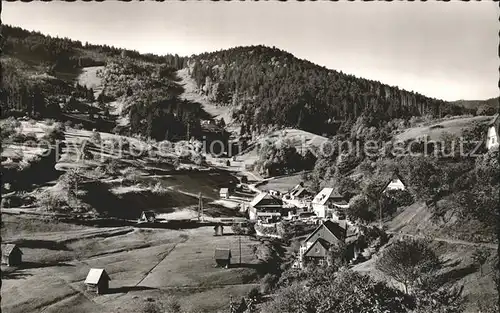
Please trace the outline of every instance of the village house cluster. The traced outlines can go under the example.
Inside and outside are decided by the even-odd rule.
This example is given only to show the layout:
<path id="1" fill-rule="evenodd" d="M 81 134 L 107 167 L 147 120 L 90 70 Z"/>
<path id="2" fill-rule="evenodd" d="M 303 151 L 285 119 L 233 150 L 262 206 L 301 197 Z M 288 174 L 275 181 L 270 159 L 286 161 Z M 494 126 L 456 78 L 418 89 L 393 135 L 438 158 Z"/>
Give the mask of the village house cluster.
<path id="1" fill-rule="evenodd" d="M 325 265 L 330 263 L 329 253 L 334 246 L 343 246 L 345 252 L 343 257 L 345 262 L 354 262 L 362 252 L 357 242 L 360 235 L 358 227 L 346 218 L 346 211 L 349 207 L 348 199 L 339 194 L 336 188 L 330 187 L 323 188 L 319 193 L 315 195 L 304 187 L 304 183 L 300 183 L 285 193 L 275 190 L 260 191 L 256 188 L 250 188 L 258 193 L 248 202 L 242 203 L 242 212 L 246 213 L 250 222 L 266 227 L 271 227 L 282 221 L 312 225 L 316 225 L 316 229 L 301 243 L 297 259 L 293 265 L 294 268 L 304 268 L 305 264 Z M 380 195 L 393 190 L 406 190 L 406 186 L 403 180 L 398 174 L 394 173 L 380 191 Z M 229 199 L 231 191 L 227 188 L 220 188 L 220 199 Z"/>

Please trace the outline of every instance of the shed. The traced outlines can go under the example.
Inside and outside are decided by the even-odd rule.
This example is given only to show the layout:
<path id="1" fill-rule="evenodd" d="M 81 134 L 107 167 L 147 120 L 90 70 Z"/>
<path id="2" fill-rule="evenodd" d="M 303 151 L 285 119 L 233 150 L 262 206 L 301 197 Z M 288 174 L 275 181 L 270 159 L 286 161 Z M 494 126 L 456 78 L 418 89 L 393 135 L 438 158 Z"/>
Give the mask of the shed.
<path id="1" fill-rule="evenodd" d="M 229 188 L 221 188 L 219 194 L 220 198 L 226 199 L 229 198 Z"/>
<path id="2" fill-rule="evenodd" d="M 317 194 L 312 201 L 313 210 L 316 214 L 318 216 L 322 218 L 331 218 L 338 219 L 343 218 L 343 211 L 348 208 L 348 204 L 342 196 L 333 188 L 323 188 L 320 193 Z"/>
<path id="3" fill-rule="evenodd" d="M 495 147 L 499 146 L 500 121 L 499 114 L 496 114 L 493 118 L 491 122 L 489 123 L 488 128 L 486 142 L 486 146 L 489 151 Z"/>
<path id="4" fill-rule="evenodd" d="M 109 276 L 104 269 L 101 269 L 91 268 L 86 278 L 85 282 L 88 291 L 94 291 L 98 294 L 103 294 L 107 292 L 109 288 L 109 281 L 111 280 Z"/>
<path id="5" fill-rule="evenodd" d="M 2 264 L 6 264 L 9 266 L 16 266 L 21 264 L 22 262 L 22 252 L 16 244 L 3 244 L 1 245 L 2 255 Z"/>
<path id="6" fill-rule="evenodd" d="M 143 211 L 140 218 L 140 221 L 144 222 L 148 222 L 152 223 L 156 222 L 156 216 L 155 212 L 151 211 Z"/>
<path id="7" fill-rule="evenodd" d="M 230 265 L 231 254 L 231 250 L 229 249 L 215 249 L 215 251 L 214 258 L 216 262 L 218 267 L 223 267 L 228 268 Z"/>

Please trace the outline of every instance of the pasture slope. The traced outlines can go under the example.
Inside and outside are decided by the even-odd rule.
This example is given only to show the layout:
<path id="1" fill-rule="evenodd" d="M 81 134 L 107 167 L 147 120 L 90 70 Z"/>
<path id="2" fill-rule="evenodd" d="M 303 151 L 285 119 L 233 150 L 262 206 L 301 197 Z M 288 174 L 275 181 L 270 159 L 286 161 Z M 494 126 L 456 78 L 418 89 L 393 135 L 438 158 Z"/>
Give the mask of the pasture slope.
<path id="1" fill-rule="evenodd" d="M 238 236 L 233 235 L 229 228 L 224 230 L 225 235 L 214 237 L 212 227 L 204 227 L 186 230 L 115 228 L 102 228 L 84 227 L 37 219 L 28 219 L 20 215 L 3 215 L 2 239 L 6 242 L 16 242 L 23 250 L 24 266 L 16 268 L 2 266 L 2 285 L 1 292 L 3 312 L 104 312 L 140 312 L 148 298 L 164 301 L 175 296 L 186 311 L 201 310 L 212 312 L 226 306 L 230 296 L 242 296 L 255 286 L 261 270 L 251 248 L 261 243 L 247 236 L 241 236 L 241 265 L 239 259 Z M 109 294 L 99 296 L 86 292 L 83 282 L 90 267 L 105 268 L 111 277 Z M 216 268 L 213 258 L 214 248 L 231 248 L 233 267 L 228 269 Z"/>
<path id="2" fill-rule="evenodd" d="M 474 117 L 457 117 L 435 121 L 431 123 L 409 128 L 403 131 L 394 138 L 398 141 L 404 141 L 412 139 L 420 138 L 425 136 L 429 136 L 431 140 L 439 140 L 441 136 L 444 132 L 447 132 L 457 136 L 460 136 L 464 128 L 470 127 L 471 124 L 475 122 L 481 123 L 485 123 L 489 122 L 492 118 L 492 116 L 476 116 Z"/>
<path id="3" fill-rule="evenodd" d="M 401 238 L 415 238 L 431 240 L 431 247 L 436 251 L 443 263 L 442 269 L 436 275 L 443 277 L 449 287 L 454 286 L 463 287 L 462 295 L 466 297 L 467 305 L 465 312 L 478 312 L 477 302 L 486 303 L 496 301 L 495 285 L 492 274 L 495 270 L 495 256 L 498 245 L 494 242 L 478 242 L 474 233 L 466 233 L 470 228 L 460 230 L 460 225 L 455 225 L 456 219 L 452 216 L 447 216 L 443 219 L 433 219 L 430 211 L 424 203 L 416 203 L 403 210 L 392 219 L 385 223 L 386 230 L 392 237 L 389 243 Z M 367 274 L 378 280 L 382 280 L 402 289 L 401 285 L 377 269 L 375 265 L 384 248 L 369 260 L 354 266 L 354 270 Z M 476 249 L 485 249 L 491 253 L 484 267 L 482 276 L 472 257 Z"/>

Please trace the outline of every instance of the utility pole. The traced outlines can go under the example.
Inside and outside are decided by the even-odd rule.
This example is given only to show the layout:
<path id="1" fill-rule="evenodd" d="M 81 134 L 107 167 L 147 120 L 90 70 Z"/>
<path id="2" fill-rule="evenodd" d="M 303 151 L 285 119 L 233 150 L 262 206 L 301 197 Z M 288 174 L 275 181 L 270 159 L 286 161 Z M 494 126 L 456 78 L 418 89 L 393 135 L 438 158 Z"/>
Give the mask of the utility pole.
<path id="1" fill-rule="evenodd" d="M 241 267 L 242 262 L 241 264 L 241 235 L 238 236 L 239 242 L 239 264 Z"/>
<path id="2" fill-rule="evenodd" d="M 382 217 L 382 211 L 381 198 L 380 196 L 378 200 L 379 212 L 379 228 L 381 229 L 383 228 Z"/>
<path id="3" fill-rule="evenodd" d="M 187 128 L 187 141 L 191 140 L 190 139 L 190 124 L 188 121 Z"/>
<path id="4" fill-rule="evenodd" d="M 201 192 L 199 194 L 199 201 L 198 216 L 198 220 L 202 220 L 203 218 L 203 200 Z"/>

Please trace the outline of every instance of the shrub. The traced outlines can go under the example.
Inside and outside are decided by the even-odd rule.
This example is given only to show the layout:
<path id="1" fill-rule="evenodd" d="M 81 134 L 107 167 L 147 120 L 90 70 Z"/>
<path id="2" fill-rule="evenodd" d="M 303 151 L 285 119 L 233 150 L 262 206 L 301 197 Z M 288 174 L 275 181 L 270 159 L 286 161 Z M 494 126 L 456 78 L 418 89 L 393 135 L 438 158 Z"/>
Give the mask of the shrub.
<path id="1" fill-rule="evenodd" d="M 26 140 L 26 136 L 24 134 L 20 133 L 15 133 L 11 135 L 10 138 L 14 143 L 24 143 Z"/>
<path id="2" fill-rule="evenodd" d="M 48 211 L 60 211 L 67 207 L 67 203 L 66 201 L 61 195 L 55 194 L 49 191 L 45 191 L 47 192 L 42 193 L 39 198 L 38 201 L 39 206 L 43 208 Z"/>
<path id="3" fill-rule="evenodd" d="M 52 144 L 56 143 L 58 141 L 64 140 L 65 137 L 63 129 L 63 126 L 59 124 L 61 126 L 57 126 L 50 129 L 45 130 L 45 135 L 41 138 L 45 140 L 46 140 Z"/>
<path id="4" fill-rule="evenodd" d="M 483 273 L 483 266 L 486 262 L 490 254 L 490 251 L 485 249 L 486 248 L 477 248 L 474 252 L 472 256 L 472 258 L 480 270 L 480 274 L 482 277 Z"/>
<path id="5" fill-rule="evenodd" d="M 346 211 L 347 216 L 354 221 L 369 222 L 374 221 L 376 216 L 373 212 L 369 210 L 370 205 L 367 199 L 361 194 L 356 196 L 355 196 L 350 200 L 349 207 Z"/>
<path id="6" fill-rule="evenodd" d="M 244 230 L 239 224 L 235 223 L 236 224 L 232 224 L 231 227 L 232 231 L 236 234 L 240 235 L 244 234 Z"/>
<path id="7" fill-rule="evenodd" d="M 266 294 L 273 290 L 275 287 L 278 281 L 278 276 L 274 274 L 268 273 L 262 279 L 260 285 L 260 292 L 264 294 Z"/>
<path id="8" fill-rule="evenodd" d="M 91 142 L 97 145 L 101 143 L 101 137 L 100 133 L 95 130 L 93 130 L 91 135 L 89 139 Z"/>
<path id="9" fill-rule="evenodd" d="M 54 119 L 46 119 L 45 121 L 46 125 L 51 126 L 55 123 Z"/>
<path id="10" fill-rule="evenodd" d="M 84 125 L 80 123 L 75 125 L 74 124 L 74 128 L 78 130 L 80 130 L 84 128 L 83 126 Z"/>

